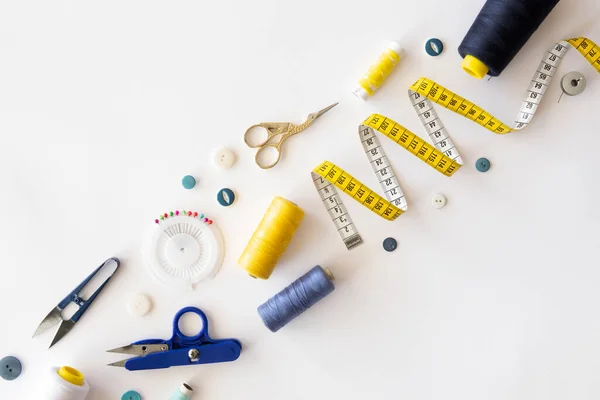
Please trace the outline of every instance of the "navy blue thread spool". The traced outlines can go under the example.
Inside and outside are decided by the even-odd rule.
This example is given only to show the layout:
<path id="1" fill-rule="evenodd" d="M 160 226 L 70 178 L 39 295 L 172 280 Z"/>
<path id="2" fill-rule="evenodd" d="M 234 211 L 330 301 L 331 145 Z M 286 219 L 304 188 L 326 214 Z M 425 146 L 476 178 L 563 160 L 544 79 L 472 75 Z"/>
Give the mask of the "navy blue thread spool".
<path id="1" fill-rule="evenodd" d="M 480 79 L 487 74 L 491 76 L 498 76 L 510 62 L 555 6 L 559 0 L 487 0 L 467 33 L 458 49 L 460 55 L 464 58 L 462 68 L 470 75 Z"/>
<path id="2" fill-rule="evenodd" d="M 305 274 L 261 305 L 257 309 L 259 315 L 267 328 L 274 332 L 276 332 L 288 323 L 329 294 L 335 289 L 333 282 L 334 276 L 328 269 L 324 269 L 320 266 L 315 266 Z"/>

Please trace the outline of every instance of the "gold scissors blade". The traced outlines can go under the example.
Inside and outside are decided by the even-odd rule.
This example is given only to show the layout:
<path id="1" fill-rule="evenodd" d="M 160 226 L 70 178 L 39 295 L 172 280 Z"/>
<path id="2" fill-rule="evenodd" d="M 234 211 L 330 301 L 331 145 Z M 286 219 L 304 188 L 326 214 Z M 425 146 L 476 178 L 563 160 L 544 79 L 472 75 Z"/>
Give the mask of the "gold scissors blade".
<path id="1" fill-rule="evenodd" d="M 313 119 L 317 119 L 318 118 L 333 108 L 339 104 L 339 102 L 337 102 L 315 113 L 315 118 Z"/>

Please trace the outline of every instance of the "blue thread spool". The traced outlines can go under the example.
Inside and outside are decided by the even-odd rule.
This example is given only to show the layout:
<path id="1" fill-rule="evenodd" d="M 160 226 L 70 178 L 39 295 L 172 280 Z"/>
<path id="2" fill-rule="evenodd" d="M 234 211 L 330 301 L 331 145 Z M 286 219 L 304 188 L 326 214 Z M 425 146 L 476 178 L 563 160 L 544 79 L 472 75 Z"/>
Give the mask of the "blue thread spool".
<path id="1" fill-rule="evenodd" d="M 458 48 L 459 54 L 464 58 L 462 66 L 464 70 L 472 76 L 480 79 L 487 74 L 491 76 L 498 76 L 506 67 L 555 6 L 559 0 L 487 0 Z"/>
<path id="2" fill-rule="evenodd" d="M 328 269 L 324 269 L 320 266 L 316 266 L 291 284 L 258 307 L 258 312 L 265 325 L 273 332 L 276 332 L 288 323 L 329 294 L 335 289 L 333 282 L 334 276 Z"/>

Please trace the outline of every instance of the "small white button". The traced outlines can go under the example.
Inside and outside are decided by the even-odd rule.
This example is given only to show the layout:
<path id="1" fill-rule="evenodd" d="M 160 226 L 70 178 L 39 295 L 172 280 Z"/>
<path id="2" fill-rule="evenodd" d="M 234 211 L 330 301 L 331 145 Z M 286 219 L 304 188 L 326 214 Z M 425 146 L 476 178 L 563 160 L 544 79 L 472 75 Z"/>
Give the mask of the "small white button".
<path id="1" fill-rule="evenodd" d="M 213 165 L 218 168 L 227 169 L 231 168 L 236 162 L 236 157 L 235 153 L 231 150 L 227 148 L 221 148 L 214 151 L 213 156 Z"/>
<path id="2" fill-rule="evenodd" d="M 444 195 L 440 194 L 434 194 L 431 199 L 431 203 L 434 208 L 439 209 L 443 208 L 446 204 L 446 198 Z"/>
<path id="3" fill-rule="evenodd" d="M 134 316 L 141 317 L 145 315 L 151 310 L 152 306 L 152 302 L 150 298 L 146 295 L 141 293 L 139 293 L 130 298 L 128 307 L 130 314 Z"/>

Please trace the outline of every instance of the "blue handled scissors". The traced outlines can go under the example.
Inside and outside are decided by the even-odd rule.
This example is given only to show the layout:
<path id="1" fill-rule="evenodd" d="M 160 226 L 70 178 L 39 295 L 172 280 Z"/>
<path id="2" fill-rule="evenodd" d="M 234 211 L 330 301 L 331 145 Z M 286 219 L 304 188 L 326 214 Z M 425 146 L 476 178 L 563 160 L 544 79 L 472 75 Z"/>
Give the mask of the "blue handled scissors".
<path id="1" fill-rule="evenodd" d="M 241 349 L 241 343 L 236 339 L 211 339 L 208 334 L 208 321 L 206 315 L 197 307 L 186 307 L 177 312 L 173 321 L 173 335 L 170 340 L 152 339 L 146 339 L 121 347 L 110 350 L 108 352 L 138 356 L 110 364 L 108 366 L 123 367 L 131 371 L 168 368 L 174 366 L 194 365 L 233 361 L 240 357 Z M 203 327 L 197 335 L 189 337 L 183 334 L 179 328 L 179 320 L 186 313 L 195 313 L 201 318 Z"/>
<path id="2" fill-rule="evenodd" d="M 49 347 L 50 348 L 60 340 L 70 331 L 83 315 L 86 311 L 120 266 L 120 261 L 116 258 L 110 258 L 96 269 L 78 286 L 68 295 L 45 317 L 36 330 L 33 336 L 34 338 L 60 322 L 59 327 Z M 99 288 L 86 300 L 81 299 L 80 293 L 84 288 L 99 272 L 102 268 L 116 264 L 115 269 Z M 62 311 L 72 302 L 81 308 L 68 320 L 62 319 Z"/>

